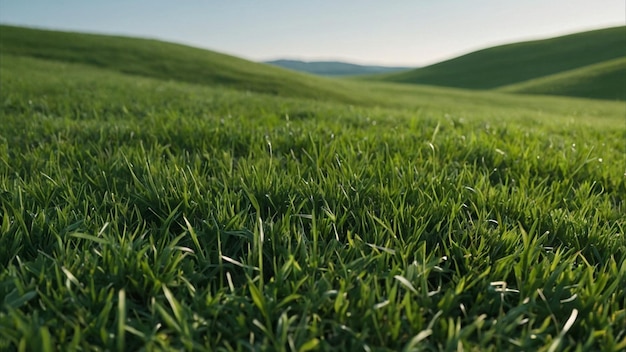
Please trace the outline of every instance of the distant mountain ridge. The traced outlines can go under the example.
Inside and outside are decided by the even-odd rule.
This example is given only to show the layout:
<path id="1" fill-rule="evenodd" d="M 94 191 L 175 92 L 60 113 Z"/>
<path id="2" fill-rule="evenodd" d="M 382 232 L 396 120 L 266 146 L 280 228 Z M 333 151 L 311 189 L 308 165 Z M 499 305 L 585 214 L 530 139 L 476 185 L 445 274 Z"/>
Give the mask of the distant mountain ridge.
<path id="1" fill-rule="evenodd" d="M 361 75 L 368 74 L 389 73 L 413 69 L 416 67 L 399 67 L 383 66 L 361 65 L 337 61 L 307 61 L 284 59 L 279 59 L 277 60 L 265 61 L 264 63 L 292 70 L 304 72 L 312 74 L 327 76 L 338 76 Z"/>

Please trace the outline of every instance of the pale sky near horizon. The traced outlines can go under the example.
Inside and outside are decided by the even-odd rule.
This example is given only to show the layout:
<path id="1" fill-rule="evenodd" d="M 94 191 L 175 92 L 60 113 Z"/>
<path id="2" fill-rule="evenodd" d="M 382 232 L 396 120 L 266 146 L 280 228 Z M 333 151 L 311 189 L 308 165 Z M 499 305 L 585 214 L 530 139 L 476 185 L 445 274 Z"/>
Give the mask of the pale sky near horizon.
<path id="1" fill-rule="evenodd" d="M 521 0 L 517 1 L 495 0 L 399 0 L 386 2 L 369 0 L 322 0 L 314 1 L 290 0 L 245 1 L 241 0 L 210 1 L 120 0 L 98 1 L 74 0 L 0 0 L 0 23 L 42 28 L 154 38 L 186 44 L 226 53 L 256 61 L 280 58 L 311 60 L 338 60 L 364 64 L 375 64 L 395 66 L 423 66 L 489 46 L 519 41 L 545 38 L 587 30 L 626 24 L 626 0 Z"/>

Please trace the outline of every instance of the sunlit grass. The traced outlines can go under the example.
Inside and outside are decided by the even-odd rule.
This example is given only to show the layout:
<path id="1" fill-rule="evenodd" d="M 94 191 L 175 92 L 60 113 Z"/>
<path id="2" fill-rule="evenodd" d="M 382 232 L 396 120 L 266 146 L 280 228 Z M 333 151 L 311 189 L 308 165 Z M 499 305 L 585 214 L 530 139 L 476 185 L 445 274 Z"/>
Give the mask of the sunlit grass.
<path id="1" fill-rule="evenodd" d="M 624 124 L 621 105 L 578 100 L 518 97 L 375 85 L 361 88 L 390 99 L 386 108 L 284 98 L 138 78 L 77 66 L 4 58 L 0 93 L 0 193 L 2 217 L 0 224 L 0 350 L 136 350 L 140 349 L 231 350 L 458 350 L 618 350 L 626 348 L 626 277 Z"/>

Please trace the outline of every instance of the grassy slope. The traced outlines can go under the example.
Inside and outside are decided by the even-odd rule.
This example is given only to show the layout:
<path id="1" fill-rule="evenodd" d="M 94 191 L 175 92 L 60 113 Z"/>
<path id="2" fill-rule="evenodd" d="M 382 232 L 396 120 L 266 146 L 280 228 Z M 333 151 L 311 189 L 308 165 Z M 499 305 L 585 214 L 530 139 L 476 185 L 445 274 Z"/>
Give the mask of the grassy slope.
<path id="1" fill-rule="evenodd" d="M 328 79 L 286 70 L 263 64 L 255 63 L 230 56 L 195 48 L 152 40 L 43 30 L 6 26 L 0 26 L 0 53 L 5 57 L 30 57 L 92 66 L 129 74 L 217 87 L 225 87 L 241 90 L 291 97 L 300 97 L 364 105 L 395 105 L 405 104 L 411 100 L 413 95 L 422 94 L 437 99 L 438 89 L 403 88 L 381 83 L 364 84 L 360 82 Z M 449 92 L 456 94 L 462 99 L 471 99 L 463 91 Z"/>
<path id="2" fill-rule="evenodd" d="M 368 94 L 390 100 L 386 109 L 304 100 L 125 75 L 93 67 L 5 55 L 0 62 L 0 261 L 0 349 L 64 350 L 79 349 L 266 349 L 413 350 L 532 350 L 578 346 L 583 350 L 617 350 L 625 348 L 626 221 L 623 214 L 625 185 L 623 104 L 560 98 L 516 96 L 370 84 Z"/>
<path id="3" fill-rule="evenodd" d="M 617 100 L 626 100 L 626 57 L 624 57 L 568 71 L 498 88 L 499 91 L 517 93 L 546 94 Z"/>
<path id="4" fill-rule="evenodd" d="M 358 104 L 383 105 L 393 105 L 414 93 L 433 96 L 434 90 L 428 88 L 411 90 L 377 84 L 365 85 L 361 82 L 329 80 L 256 63 L 205 50 L 152 40 L 40 30 L 6 26 L 0 26 L 0 51 L 5 55 L 33 57 L 73 63 L 80 63 L 137 75 L 214 86 L 221 86 L 250 91 L 286 96 L 311 98 Z M 401 91 L 398 98 L 389 98 L 385 91 Z"/>
<path id="5" fill-rule="evenodd" d="M 74 63 L 80 63 L 137 75 L 206 85 L 230 87 L 243 90 L 288 96 L 338 100 L 351 103 L 351 97 L 343 92 L 341 85 L 325 79 L 282 69 L 269 65 L 257 63 L 210 51 L 161 41 L 133 38 L 53 31 L 7 26 L 0 26 L 0 52 L 11 55 L 32 57 Z"/>
<path id="6" fill-rule="evenodd" d="M 337 85 L 355 106 L 370 107 L 369 111 L 400 108 L 419 114 L 427 111 L 433 117 L 433 112 L 445 107 L 442 114 L 453 114 L 461 116 L 469 112 L 482 111 L 484 118 L 498 118 L 506 114 L 509 119 L 519 119 L 522 123 L 527 116 L 541 114 L 546 116 L 546 122 L 550 121 L 550 116 L 566 114 L 572 118 L 571 123 L 597 125 L 614 124 L 614 114 L 621 111 L 622 105 L 614 103 L 590 103 L 589 101 L 556 97 L 539 97 L 507 94 L 494 92 L 473 91 L 435 87 L 391 84 L 382 82 L 369 82 L 365 84 L 360 82 L 338 81 Z M 56 63 L 52 61 L 0 54 L 0 61 L 3 67 L 13 67 L 27 72 L 32 67 L 49 67 L 58 75 L 42 75 L 40 79 L 44 81 L 55 81 L 59 83 L 59 88 L 54 90 L 53 85 L 47 85 L 45 89 L 38 90 L 34 87 L 30 87 L 33 96 L 32 101 L 43 108 L 53 107 L 59 104 L 69 104 L 65 99 L 51 99 L 51 89 L 62 96 L 65 92 L 63 86 L 64 76 L 71 76 L 75 71 L 80 73 L 77 77 L 99 71 L 99 81 L 110 81 L 105 77 L 113 72 L 105 69 L 94 70 L 92 66 L 80 64 Z M 317 108 L 311 108 L 291 112 L 292 117 L 299 118 L 316 116 Z M 81 79 L 82 85 L 71 89 L 82 91 L 89 97 L 91 88 L 98 85 L 94 82 L 88 83 Z M 127 98 L 125 104 L 116 104 L 118 113 L 121 108 L 133 110 L 132 96 Z M 344 103 L 344 99 L 328 99 L 324 102 L 337 103 Z M 19 100 L 9 99 L 4 103 L 8 106 L 12 106 Z M 155 108 L 166 106 L 171 102 L 165 101 L 160 103 L 155 103 Z M 270 97 L 275 94 L 256 93 L 260 96 Z M 240 111 L 236 106 L 231 106 L 232 111 Z M 320 101 L 314 99 L 319 106 L 323 106 Z M 7 96 L 11 97 L 13 93 L 6 91 Z M 274 105 L 273 110 L 282 110 Z M 111 84 L 118 84 L 115 78 Z M 205 85 L 192 85 L 198 88 Z M 137 111 L 142 115 L 146 111 Z M 5 83 L 10 80 L 5 78 Z M 219 87 L 211 86 L 226 91 Z M 15 109 L 23 109 L 16 106 Z M 163 83 L 167 81 L 158 80 Z"/>
<path id="7" fill-rule="evenodd" d="M 378 76 L 383 80 L 392 82 L 413 83 L 476 89 L 490 89 L 558 73 L 617 58 L 626 56 L 626 27 L 613 28 L 584 32 L 550 39 L 518 43 L 494 47 L 474 52 L 449 60 L 426 67 L 407 72 Z"/>

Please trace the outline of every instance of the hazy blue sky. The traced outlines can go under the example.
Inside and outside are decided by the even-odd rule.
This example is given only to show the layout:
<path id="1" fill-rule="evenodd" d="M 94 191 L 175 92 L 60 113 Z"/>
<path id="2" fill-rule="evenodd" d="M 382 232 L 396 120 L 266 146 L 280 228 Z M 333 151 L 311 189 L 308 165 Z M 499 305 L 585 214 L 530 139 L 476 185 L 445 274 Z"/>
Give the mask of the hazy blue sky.
<path id="1" fill-rule="evenodd" d="M 626 24 L 626 2 L 622 0 L 396 0 L 389 1 L 357 0 L 284 0 L 248 1 L 240 0 L 176 1 L 154 0 L 0 0 L 0 23 L 58 29 L 148 37 L 183 43 L 227 53 L 254 60 L 261 60 L 286 57 L 312 60 L 323 59 L 338 59 L 360 63 L 395 65 L 424 65 L 488 46 L 521 40 L 542 38 L 584 30 Z"/>

